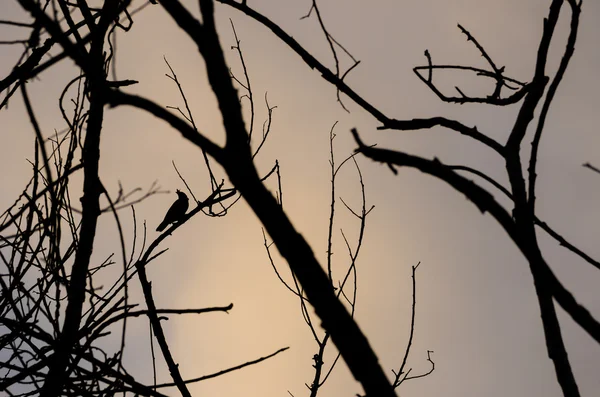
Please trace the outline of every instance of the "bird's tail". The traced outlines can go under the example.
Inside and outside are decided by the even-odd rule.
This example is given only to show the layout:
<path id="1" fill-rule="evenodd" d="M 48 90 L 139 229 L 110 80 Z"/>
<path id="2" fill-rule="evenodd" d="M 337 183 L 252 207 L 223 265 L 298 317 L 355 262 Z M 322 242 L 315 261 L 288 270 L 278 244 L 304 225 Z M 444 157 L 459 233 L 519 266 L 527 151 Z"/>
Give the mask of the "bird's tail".
<path id="1" fill-rule="evenodd" d="M 164 230 L 166 228 L 169 223 L 166 219 L 156 228 L 156 231 L 160 232 Z"/>

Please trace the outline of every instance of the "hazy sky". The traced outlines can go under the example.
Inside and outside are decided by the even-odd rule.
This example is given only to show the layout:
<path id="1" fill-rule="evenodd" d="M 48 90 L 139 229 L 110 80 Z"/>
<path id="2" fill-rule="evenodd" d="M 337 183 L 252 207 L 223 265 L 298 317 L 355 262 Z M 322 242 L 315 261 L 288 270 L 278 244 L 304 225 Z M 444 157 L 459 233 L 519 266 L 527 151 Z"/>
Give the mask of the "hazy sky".
<path id="1" fill-rule="evenodd" d="M 434 350 L 435 372 L 426 378 L 408 382 L 397 393 L 403 396 L 561 396 L 552 365 L 547 356 L 537 302 L 528 265 L 498 224 L 445 184 L 413 170 L 402 169 L 396 177 L 386 167 L 358 157 L 365 181 L 368 203 L 376 206 L 368 218 L 363 251 L 358 263 L 358 297 L 356 317 L 386 370 L 399 369 L 410 326 L 411 267 L 418 262 L 416 332 L 409 363 L 415 374 L 429 370 L 426 351 Z M 315 344 L 301 317 L 298 301 L 279 282 L 268 261 L 259 222 L 242 201 L 224 218 L 195 217 L 162 244 L 170 250 L 148 268 L 158 306 L 166 308 L 205 307 L 235 303 L 232 312 L 171 319 L 163 324 L 184 378 L 198 377 L 263 356 L 287 345 L 288 351 L 262 364 L 191 386 L 193 395 L 228 396 L 307 396 L 306 383 L 311 383 Z M 550 0 L 463 0 L 345 1 L 323 0 L 318 3 L 329 32 L 362 62 L 346 80 L 357 92 L 392 118 L 405 119 L 443 115 L 455 118 L 504 143 L 519 106 L 443 105 L 412 72 L 412 67 L 426 63 L 423 52 L 427 48 L 436 62 L 486 67 L 482 57 L 456 26 L 458 22 L 472 33 L 510 77 L 530 82 L 537 48 Z M 236 26 L 257 100 L 259 126 L 267 115 L 261 100 L 267 91 L 270 105 L 276 105 L 272 133 L 258 161 L 261 172 L 268 171 L 279 158 L 283 179 L 284 209 L 324 264 L 329 205 L 329 131 L 336 121 L 335 153 L 340 161 L 356 148 L 348 131 L 357 126 L 365 141 L 456 164 L 472 165 L 507 184 L 502 161 L 494 152 L 455 132 L 439 129 L 412 132 L 376 131 L 377 122 L 346 98 L 349 115 L 336 102 L 335 90 L 262 26 L 230 8 L 216 4 L 220 36 L 233 72 L 240 74 L 229 17 Z M 599 107 L 600 71 L 600 3 L 592 0 L 584 1 L 576 52 L 550 112 L 539 155 L 538 216 L 593 257 L 599 258 L 600 176 L 580 166 L 587 161 L 600 166 Z M 182 106 L 176 87 L 166 76 L 165 55 L 184 85 L 199 129 L 216 141 L 223 142 L 222 121 L 205 74 L 204 64 L 191 41 L 175 26 L 160 6 L 149 7 L 136 16 L 132 32 L 118 37 L 117 77 L 141 82 L 127 91 L 143 94 L 163 105 Z M 102 137 L 101 174 L 107 188 L 116 190 L 120 180 L 126 188 L 147 187 L 155 180 L 171 191 L 183 188 L 170 162 L 174 159 L 199 199 L 210 193 L 201 154 L 164 123 L 131 108 L 108 111 Z M 21 99 L 16 95 L 7 111 L 0 112 L 2 129 L 0 202 L 3 208 L 12 202 L 27 180 L 34 135 L 25 118 Z M 248 0 L 248 4 L 278 23 L 326 65 L 333 66 L 328 46 L 314 19 L 298 20 L 311 8 L 309 0 Z M 599 273 L 539 232 L 545 257 L 559 277 L 596 318 L 600 318 Z M 600 348 L 558 308 L 568 351 L 583 396 L 595 396 L 600 388 Z M 56 100 L 64 84 L 77 74 L 69 60 L 27 85 L 46 135 L 63 128 Z M 134 373 L 151 380 L 147 319 L 133 319 L 125 355 Z M 340 204 L 334 230 L 335 272 L 342 279 L 348 261 L 340 230 L 353 240 L 358 232 L 356 221 Z M 159 195 L 136 207 L 137 217 L 147 221 L 151 240 L 158 235 L 153 231 L 176 195 Z M 362 391 L 342 363 L 320 393 L 324 396 L 351 396 Z M 119 248 L 113 219 L 104 218 L 94 254 L 98 262 Z M 352 165 L 340 173 L 337 191 L 351 207 L 358 208 L 360 187 Z M 563 8 L 548 70 L 553 72 L 566 39 L 569 11 Z M 0 70 L 3 77 L 12 68 L 20 48 L 1 47 Z M 477 90 L 478 80 L 466 75 L 448 76 L 450 84 Z M 21 14 L 15 1 L 0 5 L 3 19 Z M 18 30 L 0 27 L 2 37 L 18 37 Z M 197 15 L 197 1 L 183 2 Z M 171 381 L 162 363 L 161 382 Z M 289 275 L 285 263 L 277 258 L 281 272 Z M 324 362 L 329 364 L 335 355 L 331 349 Z"/>

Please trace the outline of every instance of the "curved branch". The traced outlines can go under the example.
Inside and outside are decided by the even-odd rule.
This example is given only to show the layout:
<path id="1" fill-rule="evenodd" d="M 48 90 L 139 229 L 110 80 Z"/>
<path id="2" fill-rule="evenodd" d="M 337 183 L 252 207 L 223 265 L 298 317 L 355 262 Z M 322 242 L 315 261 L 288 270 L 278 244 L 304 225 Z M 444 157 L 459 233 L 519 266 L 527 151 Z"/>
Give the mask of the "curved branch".
<path id="1" fill-rule="evenodd" d="M 534 137 L 533 139 L 528 171 L 529 173 L 529 193 L 528 202 L 532 213 L 534 213 L 535 205 L 535 192 L 537 173 L 536 175 L 537 156 L 542 133 L 544 128 L 546 119 L 551 105 L 559 85 L 561 82 L 575 49 L 575 45 L 579 23 L 580 7 L 569 1 L 572 11 L 570 29 L 570 33 L 567 42 L 566 48 L 558 69 L 548 89 L 548 91 L 541 109 Z"/>
<path id="2" fill-rule="evenodd" d="M 183 137 L 195 145 L 203 149 L 214 158 L 218 161 L 222 161 L 222 153 L 223 149 L 218 146 L 198 132 L 186 122 L 164 108 L 145 98 L 136 95 L 128 94 L 118 90 L 107 90 L 106 98 L 108 103 L 112 106 L 125 105 L 129 105 L 144 110 L 168 123 L 174 128 L 181 133 Z"/>
<path id="3" fill-rule="evenodd" d="M 470 137 L 480 142 L 496 151 L 499 155 L 504 156 L 504 147 L 499 143 L 493 139 L 478 131 L 477 127 L 469 127 L 457 121 L 441 117 L 432 117 L 434 118 L 422 119 L 401 120 L 391 119 L 383 126 L 377 127 L 378 130 L 394 129 L 399 130 L 416 130 L 427 129 L 439 126 L 453 130 Z"/>
<path id="4" fill-rule="evenodd" d="M 360 138 L 356 129 L 352 129 L 352 135 L 359 146 L 357 150 L 373 160 L 387 164 L 391 164 L 399 166 L 406 166 L 436 177 L 452 186 L 456 190 L 464 194 L 482 213 L 487 212 L 500 224 L 530 263 L 537 274 L 547 283 L 547 287 L 557 301 L 573 319 L 580 326 L 593 338 L 600 343 L 600 323 L 592 317 L 588 310 L 579 304 L 572 295 L 560 282 L 549 267 L 539 252 L 529 246 L 523 237 L 521 232 L 510 215 L 494 198 L 490 193 L 473 182 L 461 176 L 436 159 L 430 160 L 400 152 L 366 146 Z"/>
<path id="5" fill-rule="evenodd" d="M 385 149 L 377 148 L 365 145 L 361 139 L 357 131 L 354 127 L 351 132 L 358 146 L 357 151 L 362 153 L 367 157 L 379 162 L 418 169 L 419 171 L 437 177 L 450 185 L 458 191 L 464 194 L 483 213 L 488 212 L 498 221 L 513 240 L 521 248 L 521 242 L 516 239 L 516 227 L 511 216 L 494 198 L 488 191 L 482 188 L 472 181 L 461 176 L 437 159 L 431 160 L 401 152 Z"/>
<path id="6" fill-rule="evenodd" d="M 535 216 L 534 219 L 535 224 L 543 230 L 550 236 L 556 240 L 559 244 L 595 267 L 600 270 L 600 262 L 594 259 L 568 241 L 553 229 L 545 222 Z M 457 165 L 447 165 L 450 169 L 469 172 L 480 177 L 490 183 L 510 199 L 513 200 L 512 194 L 503 186 L 498 182 L 482 172 L 467 166 Z"/>

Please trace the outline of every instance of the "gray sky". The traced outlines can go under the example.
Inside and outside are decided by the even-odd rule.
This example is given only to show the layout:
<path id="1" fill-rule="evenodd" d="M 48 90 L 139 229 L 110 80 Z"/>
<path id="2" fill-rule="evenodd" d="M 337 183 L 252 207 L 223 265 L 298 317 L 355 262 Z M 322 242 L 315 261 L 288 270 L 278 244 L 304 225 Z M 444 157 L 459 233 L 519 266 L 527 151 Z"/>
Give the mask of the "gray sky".
<path id="1" fill-rule="evenodd" d="M 403 396 L 561 396 L 546 350 L 537 303 L 527 263 L 495 221 L 442 182 L 412 170 L 401 170 L 396 177 L 385 167 L 359 157 L 366 185 L 368 203 L 376 206 L 368 218 L 364 247 L 358 263 L 357 320 L 389 374 L 401 364 L 410 326 L 411 266 L 421 262 L 417 275 L 417 325 L 409 365 L 415 374 L 429 370 L 426 351 L 434 350 L 435 371 L 429 377 L 406 383 L 398 392 Z M 271 268 L 264 250 L 260 224 L 242 201 L 223 219 L 194 218 L 163 244 L 170 250 L 148 268 L 160 307 L 204 307 L 234 303 L 232 312 L 172 319 L 164 323 L 174 356 L 185 378 L 201 376 L 263 356 L 287 345 L 290 350 L 262 364 L 191 386 L 192 394 L 219 396 L 304 396 L 312 379 L 312 357 L 317 349 L 308 328 L 303 324 L 297 300 L 280 283 Z M 455 25 L 467 27 L 509 76 L 529 82 L 549 0 L 471 0 L 339 1 L 319 1 L 329 32 L 362 62 L 346 80 L 356 91 L 392 118 L 405 119 L 443 115 L 473 126 L 504 143 L 519 107 L 442 104 L 412 72 L 412 67 L 426 63 L 423 51 L 428 48 L 435 62 L 486 67 L 479 53 Z M 349 115 L 336 103 L 335 90 L 263 27 L 224 5 L 216 5 L 221 41 L 226 50 L 234 43 L 228 17 L 235 23 L 257 99 L 260 123 L 266 115 L 261 99 L 267 90 L 270 105 L 276 105 L 271 135 L 257 163 L 266 172 L 278 158 L 282 167 L 284 208 L 324 264 L 329 206 L 328 132 L 337 120 L 335 150 L 339 162 L 354 150 L 349 128 L 357 127 L 365 141 L 451 163 L 474 166 L 506 184 L 503 162 L 492 151 L 454 132 L 440 129 L 413 132 L 377 131 L 377 122 L 345 97 Z M 589 0 L 584 3 L 576 51 L 549 116 L 539 158 L 538 215 L 564 236 L 594 257 L 600 257 L 596 234 L 600 220 L 600 177 L 580 165 L 588 161 L 600 166 L 598 124 L 600 52 L 599 3 Z M 163 105 L 182 106 L 176 87 L 166 77 L 165 55 L 184 85 L 199 128 L 217 142 L 223 142 L 223 127 L 199 54 L 158 5 L 138 14 L 131 33 L 119 36 L 118 77 L 141 81 L 129 91 L 147 95 Z M 155 180 L 171 191 L 183 187 L 170 163 L 174 159 L 199 199 L 209 194 L 201 154 L 165 124 L 136 110 L 118 108 L 107 113 L 102 143 L 101 174 L 107 187 L 116 190 L 119 179 L 127 187 L 147 187 Z M 26 181 L 33 145 L 33 132 L 24 118 L 22 100 L 16 95 L 8 111 L 0 112 L 3 127 L 2 163 L 5 171 L 0 189 L 0 204 L 9 205 Z M 310 1 L 248 0 L 249 4 L 276 22 L 327 65 L 334 66 L 316 19 L 298 20 L 310 9 Z M 539 232 L 545 258 L 564 283 L 596 317 L 600 319 L 599 273 Z M 600 348 L 558 308 L 567 348 L 583 396 L 594 396 L 600 388 Z M 63 128 L 55 98 L 75 72 L 69 61 L 28 85 L 46 135 Z M 132 320 L 126 356 L 138 375 L 151 379 L 147 321 Z M 358 224 L 340 204 L 334 232 L 336 275 L 341 279 L 348 261 L 339 229 L 354 240 Z M 322 390 L 322 395 L 352 396 L 362 391 L 342 363 Z M 138 219 L 146 219 L 151 234 L 175 196 L 159 195 L 136 207 Z M 350 206 L 359 207 L 359 184 L 353 166 L 340 173 L 338 192 Z M 98 262 L 119 247 L 113 222 L 106 216 L 94 254 Z M 554 71 L 566 37 L 569 13 L 566 6 L 556 33 L 549 71 Z M 1 47 L 0 73 L 7 74 L 19 49 Z M 461 74 L 451 84 L 476 89 L 478 80 Z M 2 4 L 3 19 L 19 14 L 12 1 Z M 236 75 L 241 71 L 235 51 L 227 51 L 228 61 Z M 168 372 L 162 367 L 161 381 L 169 381 Z M 197 14 L 196 1 L 184 2 Z M 1 27 L 2 37 L 17 31 Z M 279 269 L 286 274 L 286 264 L 278 259 Z M 326 365 L 336 356 L 330 349 Z"/>

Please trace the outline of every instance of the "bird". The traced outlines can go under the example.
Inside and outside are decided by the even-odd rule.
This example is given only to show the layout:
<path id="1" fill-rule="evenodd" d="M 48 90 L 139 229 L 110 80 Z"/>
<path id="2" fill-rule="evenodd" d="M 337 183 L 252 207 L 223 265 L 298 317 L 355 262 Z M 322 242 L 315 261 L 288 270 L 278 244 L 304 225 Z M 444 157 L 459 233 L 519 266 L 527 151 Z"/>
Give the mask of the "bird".
<path id="1" fill-rule="evenodd" d="M 185 215 L 189 205 L 189 201 L 187 195 L 179 190 L 177 190 L 178 199 L 173 203 L 167 212 L 161 224 L 157 227 L 156 231 L 161 231 L 165 229 L 168 225 L 172 223 L 179 222 Z"/>

